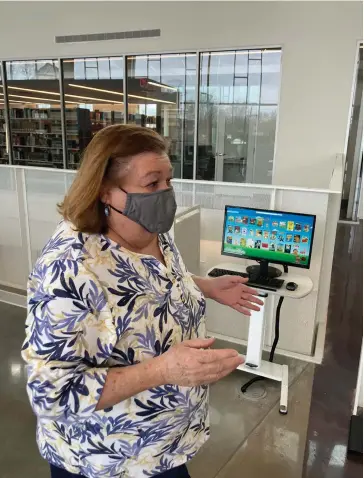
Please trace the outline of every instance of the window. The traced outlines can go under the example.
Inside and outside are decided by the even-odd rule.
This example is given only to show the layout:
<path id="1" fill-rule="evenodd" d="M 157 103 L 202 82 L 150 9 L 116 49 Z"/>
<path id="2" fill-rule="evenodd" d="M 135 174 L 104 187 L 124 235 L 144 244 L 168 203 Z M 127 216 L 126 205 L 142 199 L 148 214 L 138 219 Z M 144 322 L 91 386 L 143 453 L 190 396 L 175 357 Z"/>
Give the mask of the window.
<path id="1" fill-rule="evenodd" d="M 1 68 L 0 70 L 0 164 L 7 164 L 9 161 L 9 142 L 8 131 L 6 123 L 5 103 L 4 96 L 3 85 L 1 73 Z"/>
<path id="2" fill-rule="evenodd" d="M 60 95 L 59 90 L 59 65 L 57 60 L 34 60 L 30 61 L 12 61 L 6 62 L 7 80 L 7 89 L 9 101 L 10 122 L 14 164 L 63 168 L 63 158 Z"/>
<path id="3" fill-rule="evenodd" d="M 170 156 L 174 171 L 174 176 L 178 178 L 193 178 L 195 115 L 196 61 L 196 53 L 184 53 L 182 54 L 148 55 L 132 56 L 127 58 L 128 80 L 128 122 L 138 124 L 155 130 L 170 141 Z"/>
<path id="4" fill-rule="evenodd" d="M 60 70 L 57 60 L 8 61 L 6 65 L 12 146 L 14 164 L 77 169 L 80 163 L 83 151 L 97 132 L 107 126 L 129 122 L 153 129 L 169 140 L 170 156 L 176 178 L 236 182 L 271 183 L 281 74 L 281 50 L 276 48 L 267 49 L 261 48 L 252 50 L 237 50 L 176 53 L 63 59 Z M 0 79 L 0 162 L 9 162 L 10 138 L 6 132 L 3 86 Z M 63 98 L 60 97 L 60 71 L 62 71 Z"/>
<path id="5" fill-rule="evenodd" d="M 200 53 L 200 92 L 197 163 L 197 179 L 236 182 L 270 183 L 271 180 L 280 79 L 280 60 L 281 52 L 277 50 L 236 50 L 232 51 L 212 52 Z"/>
<path id="6" fill-rule="evenodd" d="M 108 125 L 124 123 L 123 62 L 122 57 L 103 57 L 99 58 L 87 58 L 63 60 L 63 83 L 66 108 L 65 114 L 66 122 L 67 154 L 68 164 L 71 169 L 77 168 L 80 162 L 82 152 L 97 132 Z"/>

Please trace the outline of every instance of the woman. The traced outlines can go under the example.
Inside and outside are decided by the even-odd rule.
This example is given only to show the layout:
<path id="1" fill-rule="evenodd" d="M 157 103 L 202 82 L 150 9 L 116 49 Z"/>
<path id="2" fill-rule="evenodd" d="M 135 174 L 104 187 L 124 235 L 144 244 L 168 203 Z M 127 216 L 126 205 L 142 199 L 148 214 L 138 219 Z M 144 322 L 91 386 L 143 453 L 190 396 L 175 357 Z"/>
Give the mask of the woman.
<path id="1" fill-rule="evenodd" d="M 261 303 L 255 292 L 244 285 L 244 279 L 231 277 L 212 279 L 194 277 L 188 273 L 168 231 L 172 226 L 176 209 L 174 194 L 171 186 L 172 170 L 164 140 L 152 130 L 134 126 L 117 125 L 105 128 L 96 135 L 86 150 L 81 167 L 60 209 L 64 219 L 42 252 L 29 279 L 28 294 L 29 310 L 23 356 L 29 366 L 28 391 L 33 408 L 38 418 L 37 439 L 41 454 L 50 463 L 52 478 L 89 477 L 189 477 L 185 464 L 209 437 L 207 385 L 227 375 L 243 362 L 235 350 L 209 350 L 214 339 L 205 339 L 205 296 L 249 315 L 249 309 L 258 310 Z"/>

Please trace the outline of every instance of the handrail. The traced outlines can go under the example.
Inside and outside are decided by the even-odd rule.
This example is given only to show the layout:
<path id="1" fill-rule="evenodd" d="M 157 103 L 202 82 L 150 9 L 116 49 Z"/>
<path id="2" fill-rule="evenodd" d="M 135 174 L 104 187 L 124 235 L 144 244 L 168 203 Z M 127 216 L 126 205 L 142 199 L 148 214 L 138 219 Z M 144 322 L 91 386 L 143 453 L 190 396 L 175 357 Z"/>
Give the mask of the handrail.
<path id="1" fill-rule="evenodd" d="M 309 188 L 290 186 L 249 183 L 220 182 L 214 181 L 183 179 L 177 178 L 172 181 L 177 184 L 182 184 L 201 185 L 222 187 L 238 187 L 248 189 L 286 190 L 287 191 L 311 192 L 321 194 L 342 194 L 341 187 L 331 187 L 333 183 L 332 178 L 331 179 L 329 189 L 321 188 Z M 34 171 L 42 171 L 58 173 L 66 173 L 77 174 L 76 170 L 37 167 L 29 166 L 7 165 L 0 165 L 0 169 L 18 169 Z"/>

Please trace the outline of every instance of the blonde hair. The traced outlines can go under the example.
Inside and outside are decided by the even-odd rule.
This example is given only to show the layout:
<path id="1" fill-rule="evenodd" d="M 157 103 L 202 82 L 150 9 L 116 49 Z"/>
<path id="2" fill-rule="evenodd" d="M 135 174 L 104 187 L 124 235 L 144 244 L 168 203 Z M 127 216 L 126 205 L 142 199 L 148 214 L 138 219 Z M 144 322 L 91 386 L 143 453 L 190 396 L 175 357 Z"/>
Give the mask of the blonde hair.
<path id="1" fill-rule="evenodd" d="M 107 233 L 107 222 L 103 205 L 100 198 L 103 185 L 107 182 L 113 183 L 124 172 L 133 156 L 147 152 L 154 152 L 158 154 L 165 154 L 169 151 L 166 141 L 157 133 L 150 129 L 133 125 L 113 125 L 103 129 L 95 135 L 85 150 L 80 168 L 71 186 L 62 203 L 58 205 L 58 209 L 63 218 L 71 222 L 78 231 L 90 233 Z"/>

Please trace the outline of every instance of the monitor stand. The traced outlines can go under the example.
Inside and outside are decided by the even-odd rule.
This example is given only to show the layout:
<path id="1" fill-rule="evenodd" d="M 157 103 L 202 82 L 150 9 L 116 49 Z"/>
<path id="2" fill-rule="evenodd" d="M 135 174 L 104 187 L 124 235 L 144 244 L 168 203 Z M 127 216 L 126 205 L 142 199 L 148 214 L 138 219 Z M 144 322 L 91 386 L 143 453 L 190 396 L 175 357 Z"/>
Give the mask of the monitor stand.
<path id="1" fill-rule="evenodd" d="M 246 269 L 247 272 L 251 278 L 254 277 L 259 278 L 257 277 L 270 278 L 276 278 L 282 275 L 282 271 L 279 269 L 275 267 L 269 266 L 269 262 L 267 261 L 261 260 L 263 261 L 259 261 L 259 265 L 248 266 Z"/>

